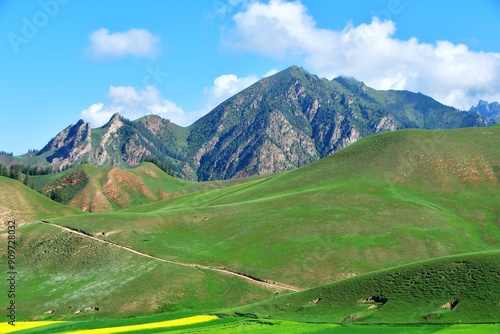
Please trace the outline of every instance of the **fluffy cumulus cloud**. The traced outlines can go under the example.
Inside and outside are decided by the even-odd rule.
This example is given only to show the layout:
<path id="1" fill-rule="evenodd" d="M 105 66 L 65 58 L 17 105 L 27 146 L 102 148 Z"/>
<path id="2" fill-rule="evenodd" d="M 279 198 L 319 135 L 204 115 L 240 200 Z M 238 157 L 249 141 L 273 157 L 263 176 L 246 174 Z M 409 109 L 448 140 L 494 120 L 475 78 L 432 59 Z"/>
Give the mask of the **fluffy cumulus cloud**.
<path id="1" fill-rule="evenodd" d="M 243 77 L 239 77 L 234 74 L 224 74 L 218 77 L 213 81 L 213 85 L 209 87 L 205 87 L 203 90 L 203 94 L 205 99 L 204 107 L 196 113 L 196 117 L 198 118 L 209 112 L 227 99 L 238 93 L 261 79 L 273 75 L 279 71 L 275 69 L 271 69 L 261 77 L 254 75 L 250 75 Z"/>
<path id="2" fill-rule="evenodd" d="M 207 111 L 209 111 L 227 99 L 232 96 L 256 82 L 259 79 L 253 75 L 239 78 L 234 74 L 225 74 L 218 77 L 213 81 L 213 85 L 210 87 L 205 87 L 203 92 L 206 98 L 205 109 Z"/>
<path id="3" fill-rule="evenodd" d="M 97 59 L 108 59 L 119 58 L 128 55 L 139 57 L 153 58 L 157 56 L 160 50 L 160 44 L 161 40 L 160 36 L 153 35 L 152 33 L 145 29 L 131 29 L 127 31 L 110 33 L 108 29 L 102 28 L 91 33 L 89 38 L 90 44 L 87 50 L 91 57 Z"/>
<path id="4" fill-rule="evenodd" d="M 432 44 L 422 43 L 415 38 L 407 40 L 399 40 L 394 37 L 396 30 L 394 22 L 375 18 L 369 23 L 356 26 L 349 24 L 343 29 L 338 31 L 318 28 L 313 18 L 308 14 L 307 9 L 300 1 L 288 2 L 281 0 L 272 0 L 268 3 L 254 2 L 233 16 L 234 26 L 224 37 L 223 42 L 228 47 L 278 58 L 290 56 L 301 57 L 306 65 L 314 72 L 320 76 L 331 78 L 341 75 L 352 76 L 377 89 L 404 89 L 423 92 L 444 103 L 463 109 L 467 109 L 476 104 L 479 99 L 500 100 L 500 54 L 473 51 L 463 44 L 455 44 L 448 41 L 438 41 Z"/>
<path id="5" fill-rule="evenodd" d="M 94 127 L 102 126 L 109 120 L 114 113 L 118 113 L 126 118 L 134 120 L 143 116 L 150 114 L 155 114 L 168 119 L 177 124 L 187 124 L 186 116 L 184 112 L 181 108 L 171 101 L 163 98 L 157 88 L 149 86 L 141 90 L 130 86 L 110 86 L 108 95 L 110 100 L 109 106 L 102 103 L 96 103 L 81 112 L 81 117 L 90 123 Z"/>
<path id="6" fill-rule="evenodd" d="M 108 93 L 109 103 L 105 104 L 101 102 L 93 104 L 81 112 L 81 118 L 89 122 L 94 127 L 98 127 L 104 125 L 111 117 L 114 113 L 118 113 L 127 118 L 133 120 L 149 114 L 155 114 L 168 119 L 177 124 L 183 126 L 187 126 L 206 114 L 222 102 L 246 88 L 259 80 L 259 77 L 252 75 L 240 77 L 234 74 L 223 74 L 215 79 L 212 85 L 203 89 L 203 106 L 197 110 L 189 111 L 185 111 L 173 102 L 163 98 L 159 90 L 153 86 L 147 86 L 143 89 L 139 89 L 129 86 L 111 86 Z M 277 73 L 277 70 L 273 69 L 264 74 L 263 78 Z"/>

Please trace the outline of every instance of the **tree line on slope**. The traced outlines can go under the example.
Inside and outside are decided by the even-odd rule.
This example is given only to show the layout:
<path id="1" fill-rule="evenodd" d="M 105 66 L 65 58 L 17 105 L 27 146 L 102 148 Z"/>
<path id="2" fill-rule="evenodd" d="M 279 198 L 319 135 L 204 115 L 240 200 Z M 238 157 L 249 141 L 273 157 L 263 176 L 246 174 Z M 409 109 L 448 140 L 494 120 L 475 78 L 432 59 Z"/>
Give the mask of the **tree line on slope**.
<path id="1" fill-rule="evenodd" d="M 46 167 L 24 165 L 20 164 L 14 164 L 9 168 L 1 164 L 0 165 L 0 176 L 11 178 L 28 185 L 29 179 L 30 176 L 45 175 L 53 174 L 58 172 L 66 170 L 74 166 L 68 165 L 65 166 L 61 169 L 57 169 L 52 166 L 44 166 Z"/>
<path id="2" fill-rule="evenodd" d="M 49 191 L 45 188 L 45 184 L 41 185 L 33 180 L 31 176 L 37 176 L 53 174 L 65 171 L 76 166 L 72 165 L 66 165 L 61 168 L 55 168 L 52 166 L 47 166 L 43 167 L 18 164 L 13 165 L 9 168 L 0 163 L 0 176 L 8 177 L 20 182 L 34 190 L 48 197 L 57 202 L 66 204 L 81 191 L 88 181 L 88 176 L 81 170 L 66 176 L 61 179 L 57 179 Z M 169 163 L 161 161 L 155 157 L 147 157 L 141 161 L 155 164 L 159 168 L 170 176 L 175 176 L 175 172 Z M 75 182 L 70 178 L 74 173 L 81 182 Z M 68 183 L 65 187 L 64 183 Z M 68 189 L 63 190 L 64 187 Z"/>

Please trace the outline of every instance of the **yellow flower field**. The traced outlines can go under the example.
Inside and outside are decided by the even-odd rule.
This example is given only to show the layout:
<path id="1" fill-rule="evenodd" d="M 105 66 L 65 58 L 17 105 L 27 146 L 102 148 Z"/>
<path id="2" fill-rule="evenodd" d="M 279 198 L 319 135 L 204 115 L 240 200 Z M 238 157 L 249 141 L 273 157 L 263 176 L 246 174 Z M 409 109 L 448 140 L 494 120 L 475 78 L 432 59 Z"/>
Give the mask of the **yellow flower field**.
<path id="1" fill-rule="evenodd" d="M 50 325 L 58 323 L 63 323 L 60 321 L 37 321 L 33 322 L 15 322 L 15 326 L 10 325 L 7 323 L 1 323 L 0 326 L 0 333 L 6 333 L 4 334 L 12 333 L 23 330 L 35 328 L 43 326 Z"/>
<path id="2" fill-rule="evenodd" d="M 217 319 L 217 316 L 207 315 L 200 315 L 184 318 L 164 321 L 160 322 L 137 325 L 124 326 L 99 329 L 84 330 L 78 331 L 66 332 L 73 334 L 87 334 L 122 333 L 126 333 L 135 331 L 140 330 L 151 329 L 155 329 L 168 327 L 188 325 L 205 322 L 211 321 Z"/>
<path id="3" fill-rule="evenodd" d="M 177 326 L 182 326 L 211 321 L 218 319 L 217 316 L 207 315 L 197 315 L 197 316 L 151 323 L 144 324 L 95 329 L 64 332 L 70 334 L 92 334 L 125 333 L 147 329 L 156 329 Z M 59 323 L 63 323 L 63 321 L 35 321 L 31 322 L 16 322 L 14 327 L 6 323 L 0 324 L 0 333 L 4 334 L 14 333 L 18 331 L 40 327 Z"/>

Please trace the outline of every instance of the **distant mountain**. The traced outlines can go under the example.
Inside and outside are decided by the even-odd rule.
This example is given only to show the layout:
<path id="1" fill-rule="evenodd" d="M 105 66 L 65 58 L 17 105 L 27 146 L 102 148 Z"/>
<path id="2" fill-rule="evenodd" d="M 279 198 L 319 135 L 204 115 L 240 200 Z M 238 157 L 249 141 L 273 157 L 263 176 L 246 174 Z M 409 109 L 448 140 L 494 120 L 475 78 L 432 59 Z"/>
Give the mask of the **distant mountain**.
<path id="1" fill-rule="evenodd" d="M 155 115 L 146 116 L 132 122 L 115 113 L 107 124 L 99 128 L 91 129 L 90 124 L 80 120 L 75 124 L 69 126 L 54 137 L 45 147 L 35 154 L 31 153 L 18 157 L 0 156 L 0 163 L 8 166 L 18 162 L 25 164 L 38 166 L 49 165 L 59 168 L 82 163 L 87 163 L 97 166 L 112 166 L 123 167 L 136 166 L 142 161 L 149 157 L 159 157 L 160 161 L 170 163 L 175 170 L 180 170 L 181 164 L 186 159 L 177 160 L 183 156 L 181 152 L 185 145 L 186 129 L 176 125 L 167 120 Z"/>
<path id="2" fill-rule="evenodd" d="M 488 103 L 488 101 L 480 100 L 477 106 L 473 107 L 469 110 L 469 112 L 478 114 L 485 118 L 489 121 L 495 123 L 500 123 L 500 103 L 496 102 Z"/>
<path id="3" fill-rule="evenodd" d="M 425 95 L 406 91 L 377 91 L 352 78 L 339 77 L 332 80 L 321 79 L 296 66 L 292 67 L 260 81 L 224 102 L 191 126 L 187 137 L 190 159 L 189 163 L 199 180 L 222 179 L 275 172 L 290 169 L 310 163 L 326 156 L 366 136 L 380 132 L 408 128 L 443 129 L 488 125 L 482 117 L 445 106 Z"/>
<path id="4" fill-rule="evenodd" d="M 313 162 L 349 145 L 363 137 L 380 132 L 409 128 L 442 129 L 476 126 L 486 126 L 490 123 L 483 116 L 446 106 L 423 94 L 404 91 L 380 91 L 367 87 L 364 83 L 351 78 L 339 77 L 332 80 L 320 79 L 295 65 L 272 76 L 263 79 L 227 100 L 189 127 L 183 128 L 157 116 L 150 115 L 134 121 L 129 121 L 116 114 L 101 128 L 93 129 L 82 120 L 64 130 L 51 140 L 40 152 L 22 157 L 22 163 L 36 165 L 48 164 L 57 167 L 85 162 L 98 166 L 135 166 L 147 157 L 154 157 L 169 164 L 179 177 L 191 180 L 208 180 L 225 179 L 264 174 L 291 169 Z M 15 158 L 2 156 L 0 162 L 12 164 Z"/>

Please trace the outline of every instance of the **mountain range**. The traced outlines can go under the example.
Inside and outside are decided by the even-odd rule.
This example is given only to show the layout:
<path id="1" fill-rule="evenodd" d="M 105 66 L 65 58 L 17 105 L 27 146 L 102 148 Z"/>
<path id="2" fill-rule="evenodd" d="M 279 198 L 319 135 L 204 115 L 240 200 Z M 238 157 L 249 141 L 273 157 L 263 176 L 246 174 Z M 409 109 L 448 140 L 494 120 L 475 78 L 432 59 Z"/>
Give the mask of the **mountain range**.
<path id="1" fill-rule="evenodd" d="M 133 121 L 128 120 L 115 113 L 103 127 L 91 129 L 90 124 L 81 120 L 60 132 L 42 150 L 15 157 L 0 155 L 0 163 L 7 165 L 18 163 L 34 166 L 50 166 L 61 168 L 86 162 L 96 166 L 112 166 L 123 167 L 136 166 L 147 158 L 154 158 L 168 165 L 175 174 L 183 179 L 200 181 L 235 178 L 284 171 L 305 165 L 325 157 L 371 134 L 408 128 L 439 129 L 486 126 L 498 122 L 498 104 L 488 104 L 484 101 L 468 112 L 446 106 L 423 94 L 406 91 L 386 91 L 376 90 L 352 78 L 340 77 L 330 80 L 318 77 L 297 66 L 293 66 L 263 79 L 225 101 L 209 113 L 188 127 L 182 127 L 155 115 L 149 115 Z"/>
<path id="2" fill-rule="evenodd" d="M 478 114 L 490 121 L 495 123 L 499 123 L 500 121 L 500 103 L 496 102 L 489 103 L 488 101 L 480 100 L 477 106 L 473 107 L 469 110 L 469 112 Z"/>

